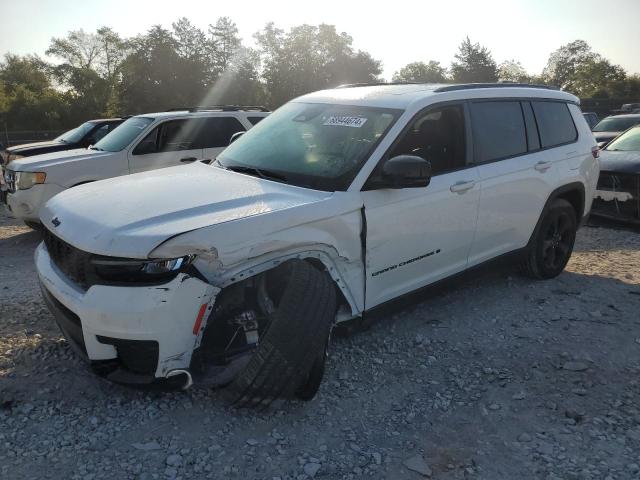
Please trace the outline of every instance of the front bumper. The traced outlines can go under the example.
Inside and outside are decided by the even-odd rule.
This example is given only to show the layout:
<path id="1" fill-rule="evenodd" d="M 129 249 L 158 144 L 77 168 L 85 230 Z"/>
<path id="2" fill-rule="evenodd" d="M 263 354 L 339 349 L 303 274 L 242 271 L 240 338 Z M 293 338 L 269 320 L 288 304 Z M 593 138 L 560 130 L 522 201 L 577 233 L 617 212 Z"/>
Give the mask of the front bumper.
<path id="1" fill-rule="evenodd" d="M 3 200 L 10 216 L 25 221 L 39 222 L 39 212 L 41 207 L 51 198 L 65 189 L 57 185 L 44 183 L 36 185 L 26 190 L 17 190 L 14 192 L 5 192 L 6 200 Z"/>
<path id="2" fill-rule="evenodd" d="M 43 243 L 36 249 L 35 260 L 44 298 L 64 335 L 80 355 L 89 361 L 94 371 L 116 382 L 134 385 L 146 385 L 177 379 L 173 376 L 176 371 L 189 369 L 193 350 L 199 345 L 206 323 L 219 289 L 186 274 L 182 273 L 166 284 L 150 286 L 113 286 L 95 285 L 84 291 L 65 278 L 50 258 Z M 199 312 L 204 304 L 206 313 L 198 330 L 194 328 Z"/>

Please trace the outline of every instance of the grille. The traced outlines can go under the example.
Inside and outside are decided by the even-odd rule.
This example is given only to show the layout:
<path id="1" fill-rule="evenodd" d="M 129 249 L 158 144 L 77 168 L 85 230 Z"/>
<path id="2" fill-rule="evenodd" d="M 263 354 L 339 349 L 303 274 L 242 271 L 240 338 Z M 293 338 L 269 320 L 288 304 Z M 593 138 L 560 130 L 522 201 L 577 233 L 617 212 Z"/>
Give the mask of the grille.
<path id="1" fill-rule="evenodd" d="M 606 200 L 596 197 L 593 203 L 592 212 L 597 215 L 599 214 L 604 216 L 636 221 L 640 220 L 640 175 L 628 174 L 624 174 L 612 172 L 601 171 L 598 182 L 597 190 L 605 192 L 616 192 L 630 194 L 632 197 L 624 201 L 619 198 L 613 198 Z"/>
<path id="2" fill-rule="evenodd" d="M 85 291 L 89 288 L 89 272 L 92 267 L 89 261 L 92 254 L 85 252 L 74 247 L 65 242 L 45 228 L 43 232 L 44 241 L 50 256 L 53 262 L 62 273 L 71 281 Z"/>

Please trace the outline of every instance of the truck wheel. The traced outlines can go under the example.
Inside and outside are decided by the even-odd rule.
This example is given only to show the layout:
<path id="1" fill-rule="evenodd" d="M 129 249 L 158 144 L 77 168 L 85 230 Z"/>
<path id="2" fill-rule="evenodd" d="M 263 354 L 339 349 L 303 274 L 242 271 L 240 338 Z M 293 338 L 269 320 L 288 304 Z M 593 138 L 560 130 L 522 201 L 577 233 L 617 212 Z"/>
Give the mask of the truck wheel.
<path id="1" fill-rule="evenodd" d="M 576 235 L 577 227 L 576 213 L 572 205 L 564 199 L 557 199 L 553 201 L 536 230 L 527 254 L 524 266 L 524 274 L 536 279 L 549 279 L 558 276 L 564 269 L 569 260 L 572 253 Z"/>
<path id="2" fill-rule="evenodd" d="M 336 293 L 329 276 L 304 260 L 290 260 L 280 267 L 288 270 L 284 276 L 280 286 L 270 324 L 261 337 L 259 346 L 244 369 L 239 373 L 229 387 L 236 406 L 241 407 L 266 406 L 277 398 L 291 396 L 297 391 L 302 391 L 302 399 L 311 399 L 317 391 L 324 369 L 325 351 L 336 310 Z"/>

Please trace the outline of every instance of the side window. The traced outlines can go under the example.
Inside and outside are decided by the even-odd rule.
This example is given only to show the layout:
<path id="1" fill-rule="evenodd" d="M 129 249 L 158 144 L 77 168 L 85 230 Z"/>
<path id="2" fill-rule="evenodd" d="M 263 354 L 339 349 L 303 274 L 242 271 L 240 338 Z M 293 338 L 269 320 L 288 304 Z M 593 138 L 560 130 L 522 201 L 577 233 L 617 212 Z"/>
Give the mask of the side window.
<path id="1" fill-rule="evenodd" d="M 159 125 L 152 130 L 135 148 L 132 153 L 134 155 L 141 155 L 153 153 L 157 153 L 157 144 L 158 136 L 160 129 L 162 125 Z"/>
<path id="2" fill-rule="evenodd" d="M 471 103 L 471 113 L 475 151 L 475 159 L 477 163 L 483 163 L 519 155 L 527 152 L 527 139 L 522 109 L 518 101 L 490 101 L 486 102 Z"/>
<path id="3" fill-rule="evenodd" d="M 196 148 L 200 148 L 195 145 L 200 123 L 196 120 L 186 119 L 188 120 L 174 120 L 163 123 L 160 127 L 160 131 L 158 141 L 158 152 L 169 152 L 186 150 L 190 150 Z"/>
<path id="4" fill-rule="evenodd" d="M 266 117 L 247 117 L 247 120 L 253 125 L 255 125 L 265 118 Z"/>
<path id="5" fill-rule="evenodd" d="M 90 135 L 90 139 L 94 144 L 100 140 L 108 133 L 111 131 L 108 124 L 105 124 L 98 128 Z"/>
<path id="6" fill-rule="evenodd" d="M 532 101 L 532 105 L 538 125 L 542 147 L 546 148 L 573 142 L 577 139 L 578 134 L 569 110 L 567 104 L 562 102 L 538 101 Z"/>
<path id="7" fill-rule="evenodd" d="M 224 147 L 228 146 L 232 135 L 238 132 L 242 132 L 246 130 L 244 126 L 234 117 L 218 117 L 206 119 L 205 127 L 200 130 L 198 143 L 200 148 L 211 148 Z"/>
<path id="8" fill-rule="evenodd" d="M 463 107 L 458 105 L 437 108 L 419 116 L 413 123 L 390 153 L 388 159 L 402 154 L 419 156 L 430 161 L 432 166 L 432 175 L 437 175 L 461 168 L 466 165 L 466 154 L 465 123 Z"/>

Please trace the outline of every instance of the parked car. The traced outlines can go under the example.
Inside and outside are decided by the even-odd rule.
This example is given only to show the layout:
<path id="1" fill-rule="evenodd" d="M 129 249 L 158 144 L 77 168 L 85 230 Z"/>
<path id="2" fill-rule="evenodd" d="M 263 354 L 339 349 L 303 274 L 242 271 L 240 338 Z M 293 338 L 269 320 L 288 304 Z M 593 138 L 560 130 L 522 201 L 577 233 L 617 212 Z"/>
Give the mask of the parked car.
<path id="1" fill-rule="evenodd" d="M 600 121 L 592 130 L 597 143 L 600 148 L 602 148 L 621 133 L 631 127 L 640 123 L 640 114 L 626 114 L 620 115 L 609 116 Z"/>
<path id="2" fill-rule="evenodd" d="M 264 107 L 217 106 L 211 107 L 186 109 L 140 115 L 128 119 L 118 128 L 104 137 L 88 149 L 78 149 L 35 156 L 11 161 L 5 172 L 5 179 L 8 189 L 4 199 L 10 214 L 34 228 L 39 228 L 39 210 L 50 198 L 68 188 L 102 179 L 197 161 L 209 161 L 217 156 L 229 143 L 233 134 L 246 131 L 269 113 Z"/>
<path id="3" fill-rule="evenodd" d="M 639 110 L 640 112 L 640 103 L 630 103 L 628 104 L 623 104 L 621 107 L 621 112 L 630 113 L 638 113 Z"/>
<path id="4" fill-rule="evenodd" d="M 37 248 L 35 259 L 44 297 L 67 339 L 100 375 L 116 382 L 140 385 L 161 384 L 186 388 L 194 381 L 229 386 L 240 405 L 264 404 L 281 395 L 314 396 L 322 377 L 331 328 L 337 322 L 356 318 L 389 301 L 508 253 L 532 278 L 551 279 L 562 272 L 572 252 L 576 231 L 590 209 L 598 175 L 597 146 L 574 96 L 558 90 L 501 84 L 444 86 L 407 84 L 342 88 L 308 94 L 286 104 L 232 144 L 210 166 L 201 163 L 115 178 L 68 190 L 51 199 L 41 211 L 45 242 Z"/>
<path id="5" fill-rule="evenodd" d="M 640 124 L 627 130 L 606 146 L 600 153 L 600 162 L 601 170 L 593 204 L 592 213 L 595 216 L 638 224 L 640 224 Z"/>
<path id="6" fill-rule="evenodd" d="M 583 115 L 588 124 L 591 129 L 599 122 L 599 119 L 597 114 L 593 112 L 583 112 Z"/>
<path id="7" fill-rule="evenodd" d="M 98 119 L 88 121 L 73 129 L 66 132 L 50 141 L 44 141 L 13 146 L 5 148 L 0 151 L 1 162 L 3 167 L 13 160 L 25 157 L 80 148 L 85 148 L 97 142 L 123 122 L 126 118 L 112 118 L 110 119 Z"/>

